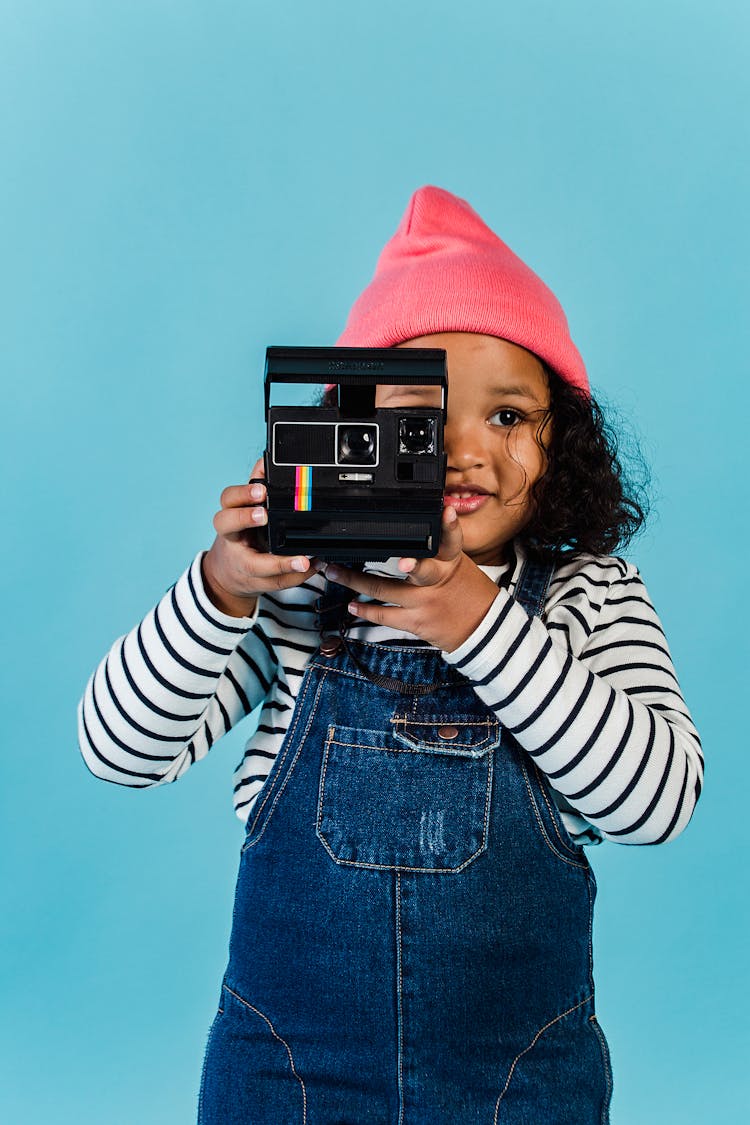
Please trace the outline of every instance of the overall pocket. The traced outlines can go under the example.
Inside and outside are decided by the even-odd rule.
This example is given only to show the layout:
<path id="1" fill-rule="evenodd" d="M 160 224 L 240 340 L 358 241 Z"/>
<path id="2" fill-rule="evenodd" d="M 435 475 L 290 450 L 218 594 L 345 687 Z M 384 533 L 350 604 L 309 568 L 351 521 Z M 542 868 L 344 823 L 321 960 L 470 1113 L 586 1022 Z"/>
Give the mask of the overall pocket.
<path id="1" fill-rule="evenodd" d="M 395 721 L 393 730 L 368 730 L 339 726 L 329 726 L 320 777 L 316 833 L 334 862 L 360 867 L 430 873 L 459 872 L 486 849 L 493 773 L 493 751 L 501 739 L 497 720 L 422 721 L 416 722 Z"/>

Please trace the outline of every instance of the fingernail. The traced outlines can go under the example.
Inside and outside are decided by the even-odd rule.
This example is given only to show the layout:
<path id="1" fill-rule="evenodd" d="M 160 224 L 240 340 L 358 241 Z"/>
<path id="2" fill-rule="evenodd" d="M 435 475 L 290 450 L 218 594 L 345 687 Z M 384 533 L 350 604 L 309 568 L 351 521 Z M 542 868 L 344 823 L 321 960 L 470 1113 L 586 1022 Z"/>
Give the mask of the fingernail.
<path id="1" fill-rule="evenodd" d="M 341 575 L 341 571 L 333 565 L 328 565 L 325 572 L 327 578 L 333 581 L 337 581 Z"/>
<path id="2" fill-rule="evenodd" d="M 265 509 L 261 508 L 255 508 L 252 513 L 252 520 L 258 524 L 265 523 L 267 519 L 267 515 Z"/>
<path id="3" fill-rule="evenodd" d="M 250 495 L 252 499 L 259 500 L 263 498 L 264 490 L 264 486 L 257 484 L 253 484 L 250 489 Z"/>
<path id="4" fill-rule="evenodd" d="M 301 572 L 307 571 L 309 564 L 309 559 L 302 557 L 304 558 L 294 558 L 291 563 L 291 567 L 294 571 Z"/>
<path id="5" fill-rule="evenodd" d="M 353 616 L 358 616 L 358 604 L 355 602 L 349 602 L 347 607 L 348 612 Z"/>

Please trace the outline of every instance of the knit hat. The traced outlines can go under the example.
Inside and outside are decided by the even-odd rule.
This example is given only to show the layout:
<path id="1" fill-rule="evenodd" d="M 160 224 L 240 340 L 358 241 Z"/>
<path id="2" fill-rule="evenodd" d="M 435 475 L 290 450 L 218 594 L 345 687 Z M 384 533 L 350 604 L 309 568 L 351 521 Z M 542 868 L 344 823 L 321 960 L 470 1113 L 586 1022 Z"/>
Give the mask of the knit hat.
<path id="1" fill-rule="evenodd" d="M 532 351 L 567 382 L 590 393 L 585 366 L 571 338 L 565 314 L 553 293 L 527 265 L 489 228 L 467 202 L 442 189 L 428 185 L 414 192 L 397 230 L 382 251 L 372 281 L 356 301 L 336 345 L 353 347 L 388 347 L 416 337 L 450 331 L 472 332 L 500 337 Z"/>

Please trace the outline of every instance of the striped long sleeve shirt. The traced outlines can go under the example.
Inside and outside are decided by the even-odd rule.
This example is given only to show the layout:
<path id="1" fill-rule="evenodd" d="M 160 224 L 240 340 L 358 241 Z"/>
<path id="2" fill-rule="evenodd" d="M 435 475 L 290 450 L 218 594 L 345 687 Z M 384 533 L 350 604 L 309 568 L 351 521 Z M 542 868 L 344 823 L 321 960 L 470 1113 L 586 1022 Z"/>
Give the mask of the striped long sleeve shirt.
<path id="1" fill-rule="evenodd" d="M 703 762 L 699 738 L 684 702 L 661 625 L 636 567 L 616 557 L 572 556 L 553 574 L 542 617 L 532 619 L 512 597 L 523 560 L 518 551 L 514 562 L 499 568 L 482 568 L 500 583 L 497 597 L 479 628 L 456 650 L 441 656 L 461 672 L 548 778 L 566 828 L 576 842 L 591 843 L 606 839 L 632 844 L 659 843 L 678 836 L 688 822 L 702 788 Z M 234 774 L 234 807 L 240 819 L 246 820 L 283 741 L 308 660 L 319 644 L 313 604 L 325 585 L 316 572 L 299 587 L 259 596 L 253 618 L 232 618 L 215 607 L 206 594 L 201 575 L 202 551 L 142 622 L 116 642 L 90 678 L 78 709 L 79 743 L 86 766 L 101 779 L 132 787 L 153 786 L 176 780 L 209 752 L 219 738 L 262 704 L 258 721 Z M 388 644 L 415 644 L 415 637 L 358 620 L 350 629 L 350 636 Z"/>

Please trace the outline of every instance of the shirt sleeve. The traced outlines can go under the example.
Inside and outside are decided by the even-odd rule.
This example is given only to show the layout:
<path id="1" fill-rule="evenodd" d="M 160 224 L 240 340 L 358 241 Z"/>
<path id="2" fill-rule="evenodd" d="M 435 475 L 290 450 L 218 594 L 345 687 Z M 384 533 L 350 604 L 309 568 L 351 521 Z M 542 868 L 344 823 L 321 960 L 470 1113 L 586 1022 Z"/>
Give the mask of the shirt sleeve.
<path id="1" fill-rule="evenodd" d="M 86 767 L 99 778 L 130 787 L 153 786 L 176 780 L 196 761 L 206 755 L 215 741 L 258 705 L 267 694 L 276 666 L 274 650 L 257 625 L 257 604 L 254 617 L 236 618 L 218 611 L 208 597 L 201 579 L 202 551 L 161 600 L 131 632 L 117 640 L 90 678 L 78 707 L 78 742 Z"/>
<path id="2" fill-rule="evenodd" d="M 548 778 L 551 785 L 603 838 L 630 844 L 655 844 L 675 838 L 687 825 L 702 789 L 703 761 L 699 737 L 683 700 L 662 626 L 636 569 L 620 560 L 610 560 L 618 565 L 614 582 L 583 576 L 567 586 L 567 595 L 548 600 L 544 621 L 532 617 L 502 589 L 478 629 L 456 650 L 442 656 L 470 679 L 478 695 L 488 704 Z"/>

